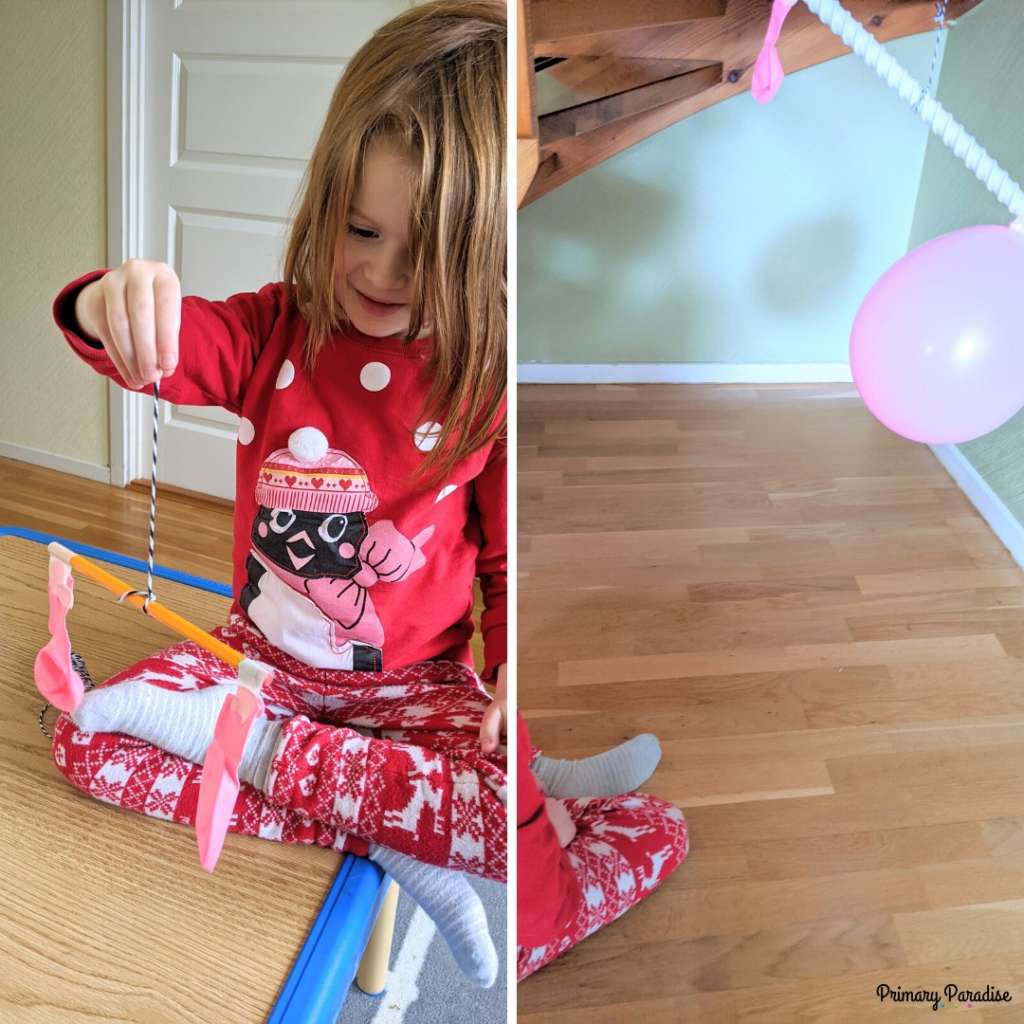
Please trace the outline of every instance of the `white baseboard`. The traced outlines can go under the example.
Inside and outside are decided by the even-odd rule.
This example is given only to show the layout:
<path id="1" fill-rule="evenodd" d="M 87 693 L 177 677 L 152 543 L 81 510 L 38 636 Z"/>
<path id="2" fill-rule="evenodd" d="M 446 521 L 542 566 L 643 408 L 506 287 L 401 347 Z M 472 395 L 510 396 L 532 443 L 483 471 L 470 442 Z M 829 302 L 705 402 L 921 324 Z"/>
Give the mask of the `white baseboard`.
<path id="1" fill-rule="evenodd" d="M 933 452 L 1020 566 L 1024 567 L 1024 526 L 1014 516 L 1004 503 L 956 445 L 931 445 Z"/>
<path id="2" fill-rule="evenodd" d="M 520 363 L 517 368 L 518 383 L 817 383 L 852 383 L 851 369 L 847 363 L 775 364 L 665 363 L 580 364 Z"/>
<path id="3" fill-rule="evenodd" d="M 111 480 L 110 468 L 70 457 L 52 453 L 26 446 L 0 441 L 0 457 L 11 459 L 109 484 Z"/>

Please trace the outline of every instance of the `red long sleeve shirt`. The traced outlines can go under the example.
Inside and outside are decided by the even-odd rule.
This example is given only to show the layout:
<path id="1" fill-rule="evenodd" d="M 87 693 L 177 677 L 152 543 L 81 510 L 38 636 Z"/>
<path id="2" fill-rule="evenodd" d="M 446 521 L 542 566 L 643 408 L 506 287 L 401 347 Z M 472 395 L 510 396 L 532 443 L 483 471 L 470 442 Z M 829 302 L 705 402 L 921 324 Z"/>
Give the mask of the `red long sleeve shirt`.
<path id="1" fill-rule="evenodd" d="M 431 384 L 424 367 L 431 340 L 375 339 L 354 331 L 336 333 L 321 352 L 313 373 L 307 372 L 302 354 L 308 326 L 279 282 L 217 302 L 191 296 L 183 298 L 177 369 L 160 381 L 160 397 L 179 405 L 219 405 L 241 417 L 237 448 L 233 551 L 234 612 L 245 613 L 274 644 L 311 666 L 338 670 L 396 668 L 422 660 L 444 658 L 471 664 L 473 577 L 480 577 L 483 594 L 484 678 L 490 679 L 506 658 L 506 444 L 499 439 L 465 458 L 440 483 L 412 476 L 431 448 L 438 425 L 420 421 L 422 404 Z M 81 335 L 74 311 L 78 291 L 107 272 L 98 269 L 65 286 L 53 302 L 54 319 L 75 353 L 95 370 L 126 387 L 106 353 Z"/>
<path id="2" fill-rule="evenodd" d="M 546 945 L 564 935 L 582 899 L 579 882 L 546 811 L 545 800 L 529 767 L 531 759 L 531 745 L 528 730 L 522 718 L 517 713 L 517 914 L 517 944 L 522 947 L 534 948 Z"/>

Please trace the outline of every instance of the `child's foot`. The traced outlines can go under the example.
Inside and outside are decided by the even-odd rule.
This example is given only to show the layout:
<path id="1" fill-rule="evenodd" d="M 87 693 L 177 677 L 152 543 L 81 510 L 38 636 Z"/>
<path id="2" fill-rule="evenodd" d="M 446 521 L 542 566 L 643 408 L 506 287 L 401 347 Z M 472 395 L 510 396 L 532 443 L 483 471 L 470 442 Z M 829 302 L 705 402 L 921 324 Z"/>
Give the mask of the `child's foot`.
<path id="1" fill-rule="evenodd" d="M 372 844 L 368 856 L 386 871 L 420 906 L 432 920 L 444 938 L 454 958 L 465 975 L 482 988 L 490 988 L 496 980 L 498 969 L 498 957 L 490 936 L 483 904 L 462 873 L 418 861 L 407 855 Z"/>
<path id="2" fill-rule="evenodd" d="M 602 753 L 579 760 L 558 760 L 538 755 L 530 765 L 532 771 L 543 784 L 549 796 L 562 799 L 617 795 L 635 790 L 653 774 L 660 760 L 661 750 L 657 737 L 652 734 L 641 734 L 620 745 Z"/>
<path id="3" fill-rule="evenodd" d="M 174 691 L 141 681 L 131 681 L 90 690 L 70 717 L 80 729 L 90 732 L 122 733 L 148 741 L 161 749 L 197 764 L 201 764 L 212 741 L 216 722 L 224 702 L 238 687 L 227 684 L 212 686 L 200 690 Z M 238 773 L 241 780 L 252 783 L 261 790 L 279 739 L 282 723 L 258 717 L 252 724 Z"/>

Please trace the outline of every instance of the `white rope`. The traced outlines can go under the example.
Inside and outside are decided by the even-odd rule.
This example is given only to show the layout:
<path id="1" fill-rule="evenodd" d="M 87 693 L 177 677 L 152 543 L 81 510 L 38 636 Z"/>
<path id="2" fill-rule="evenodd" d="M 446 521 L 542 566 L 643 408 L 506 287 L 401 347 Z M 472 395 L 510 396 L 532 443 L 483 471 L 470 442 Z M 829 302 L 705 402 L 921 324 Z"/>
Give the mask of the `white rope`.
<path id="1" fill-rule="evenodd" d="M 890 87 L 906 102 L 941 140 L 1015 217 L 1024 216 L 1024 191 L 961 124 L 933 97 L 926 95 L 920 83 L 887 52 L 836 0 L 804 0 L 807 7 Z"/>

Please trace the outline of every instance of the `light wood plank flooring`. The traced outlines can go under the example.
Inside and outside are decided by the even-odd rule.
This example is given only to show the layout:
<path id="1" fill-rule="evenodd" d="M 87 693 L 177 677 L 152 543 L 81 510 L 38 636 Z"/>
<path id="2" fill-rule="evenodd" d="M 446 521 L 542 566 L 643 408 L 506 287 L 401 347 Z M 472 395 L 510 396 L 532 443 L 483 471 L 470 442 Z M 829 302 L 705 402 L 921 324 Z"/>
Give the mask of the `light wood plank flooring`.
<path id="1" fill-rule="evenodd" d="M 0 457 L 0 525 L 22 527 L 53 534 L 141 559 L 146 557 L 149 504 L 149 488 L 138 485 L 122 489 Z M 226 502 L 161 489 L 158 496 L 157 561 L 166 566 L 230 584 L 231 577 L 232 506 Z"/>
<path id="2" fill-rule="evenodd" d="M 771 1024 L 924 1019 L 930 1007 L 878 1002 L 877 984 L 909 990 L 992 985 L 1011 992 L 1013 1002 L 952 1009 L 980 1021 L 1024 1019 L 1024 575 L 927 448 L 895 437 L 871 418 L 850 386 L 522 386 L 519 391 L 519 702 L 537 744 L 553 756 L 583 756 L 647 730 L 659 735 L 665 757 L 646 789 L 684 808 L 693 836 L 690 858 L 650 899 L 519 986 L 519 1019 L 530 1024 L 652 1024 L 690 1020 Z"/>

